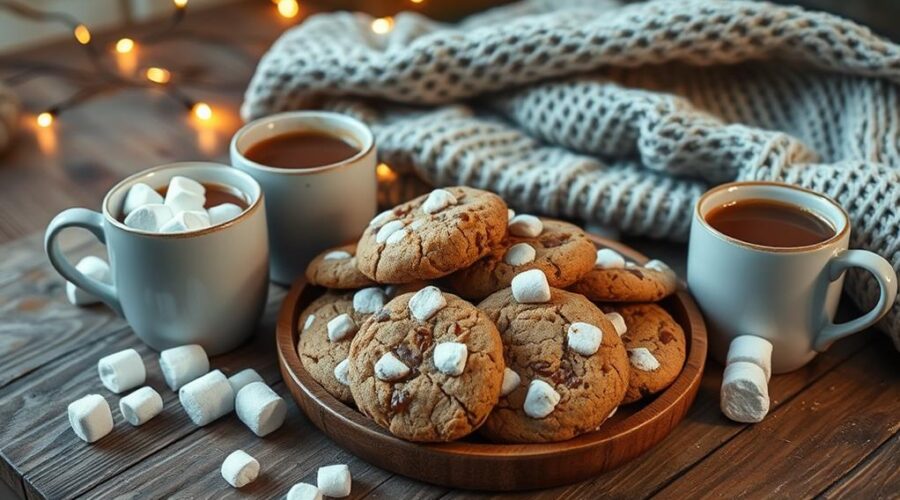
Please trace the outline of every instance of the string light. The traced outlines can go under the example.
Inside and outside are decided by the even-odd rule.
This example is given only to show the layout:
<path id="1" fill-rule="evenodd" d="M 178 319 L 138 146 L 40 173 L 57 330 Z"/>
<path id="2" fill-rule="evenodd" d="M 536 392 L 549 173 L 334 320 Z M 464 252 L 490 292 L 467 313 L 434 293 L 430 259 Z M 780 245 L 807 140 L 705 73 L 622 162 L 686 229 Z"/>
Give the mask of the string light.
<path id="1" fill-rule="evenodd" d="M 420 4 L 424 2 L 424 0 L 410 0 L 412 4 L 413 3 L 416 4 Z"/>
<path id="2" fill-rule="evenodd" d="M 173 0 L 173 2 L 176 8 L 180 9 L 184 9 L 187 5 L 188 4 L 188 0 Z"/>
<path id="3" fill-rule="evenodd" d="M 163 68 L 155 67 L 150 67 L 145 70 L 145 75 L 148 80 L 154 83 L 160 84 L 164 84 L 168 83 L 171 79 L 171 73 L 167 70 Z"/>
<path id="4" fill-rule="evenodd" d="M 387 164 L 383 163 L 379 163 L 376 168 L 376 175 L 378 180 L 384 182 L 391 182 L 397 178 L 397 174 Z"/>
<path id="5" fill-rule="evenodd" d="M 134 48 L 135 44 L 133 40 L 129 38 L 121 38 L 116 42 L 115 47 L 116 52 L 121 54 L 125 54 L 131 52 Z"/>
<path id="6" fill-rule="evenodd" d="M 389 32 L 393 29 L 394 25 L 394 21 L 392 17 L 388 16 L 387 17 L 379 18 L 373 20 L 371 24 L 371 29 L 374 33 L 379 34 L 385 34 Z"/>
<path id="7" fill-rule="evenodd" d="M 207 104 L 203 102 L 197 102 L 192 106 L 191 111 L 194 116 L 198 119 L 202 121 L 207 121 L 211 119 L 213 114 L 211 107 Z"/>
<path id="8" fill-rule="evenodd" d="M 299 3 L 295 0 L 277 0 L 277 9 L 279 13 L 282 17 L 289 18 L 293 18 L 297 16 L 299 12 Z"/>
<path id="9" fill-rule="evenodd" d="M 79 43 L 83 45 L 87 45 L 91 40 L 91 34 L 87 27 L 83 24 L 78 24 L 73 31 L 74 36 Z"/>
<path id="10" fill-rule="evenodd" d="M 48 128 L 53 124 L 54 120 L 54 116 L 50 111 L 46 111 L 37 115 L 36 120 L 37 125 L 42 128 Z"/>

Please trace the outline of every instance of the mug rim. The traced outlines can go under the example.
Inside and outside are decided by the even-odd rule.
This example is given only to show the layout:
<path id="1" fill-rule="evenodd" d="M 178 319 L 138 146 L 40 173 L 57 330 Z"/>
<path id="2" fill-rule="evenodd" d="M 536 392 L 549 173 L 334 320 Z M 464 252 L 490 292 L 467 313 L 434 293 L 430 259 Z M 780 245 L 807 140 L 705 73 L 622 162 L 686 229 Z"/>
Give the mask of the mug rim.
<path id="1" fill-rule="evenodd" d="M 164 239 L 176 239 L 197 237 L 226 229 L 249 217 L 259 209 L 264 198 L 264 193 L 258 182 L 251 176 L 237 169 L 227 165 L 213 162 L 197 161 L 169 163 L 151 167 L 135 173 L 121 180 L 108 190 L 102 201 L 102 214 L 107 221 L 117 228 L 133 234 Z M 188 167 L 197 167 L 205 169 L 224 169 L 228 171 L 229 175 L 234 174 L 255 185 L 259 193 L 255 200 L 251 201 L 246 209 L 236 217 L 227 221 L 198 230 L 173 233 L 162 233 L 146 231 L 129 227 L 114 217 L 109 209 L 109 205 L 112 195 L 136 180 L 149 174 L 167 170 L 182 169 Z"/>
<path id="2" fill-rule="evenodd" d="M 712 187 L 702 194 L 695 204 L 694 211 L 694 217 L 713 235 L 729 243 L 763 252 L 776 253 L 799 253 L 815 251 L 832 245 L 844 238 L 850 231 L 850 221 L 848 213 L 839 203 L 822 193 L 806 188 L 782 182 L 770 181 L 735 181 Z M 823 241 L 809 245 L 790 247 L 777 247 L 753 243 L 741 240 L 722 233 L 711 225 L 701 213 L 701 207 L 709 197 L 724 190 L 744 186 L 758 186 L 797 191 L 821 199 L 838 210 L 843 220 L 843 226 L 840 231 L 835 230 L 835 235 Z M 825 214 L 820 214 L 820 216 L 828 218 Z M 808 207 L 803 207 L 811 210 L 815 210 Z"/>
<path id="3" fill-rule="evenodd" d="M 370 128 L 364 122 L 350 115 L 330 111 L 297 110 L 275 113 L 260 117 L 244 125 L 233 134 L 230 144 L 230 151 L 232 155 L 237 155 L 246 166 L 260 171 L 282 175 L 310 175 L 354 164 L 371 153 L 375 147 L 375 138 Z M 317 117 L 327 119 L 346 122 L 355 127 L 359 127 L 365 134 L 363 147 L 354 155 L 346 159 L 336 162 L 309 168 L 281 168 L 273 167 L 256 162 L 248 158 L 237 146 L 238 141 L 252 129 L 259 126 L 265 121 L 280 121 L 293 118 L 304 120 Z"/>

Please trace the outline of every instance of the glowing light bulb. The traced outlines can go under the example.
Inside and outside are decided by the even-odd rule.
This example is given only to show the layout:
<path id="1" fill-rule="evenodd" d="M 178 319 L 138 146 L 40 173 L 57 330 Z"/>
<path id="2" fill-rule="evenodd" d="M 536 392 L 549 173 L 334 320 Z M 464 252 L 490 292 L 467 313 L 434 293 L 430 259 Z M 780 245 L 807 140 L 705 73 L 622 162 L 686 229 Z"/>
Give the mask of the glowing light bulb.
<path id="1" fill-rule="evenodd" d="M 175 7 L 180 9 L 185 8 L 188 2 L 188 0 L 173 0 Z"/>
<path id="2" fill-rule="evenodd" d="M 49 112 L 42 112 L 37 116 L 36 121 L 38 126 L 42 128 L 48 128 L 53 124 L 54 120 L 54 116 Z"/>
<path id="3" fill-rule="evenodd" d="M 165 84 L 169 82 L 171 78 L 171 73 L 167 70 L 162 68 L 156 67 L 151 67 L 146 70 L 145 74 L 147 79 L 152 82 L 159 84 Z"/>
<path id="4" fill-rule="evenodd" d="M 207 104 L 203 102 L 198 102 L 192 106 L 192 111 L 193 115 L 199 120 L 206 121 L 212 118 L 213 113 L 211 107 Z"/>
<path id="5" fill-rule="evenodd" d="M 376 168 L 376 176 L 379 181 L 388 182 L 392 181 L 396 179 L 397 175 L 387 164 L 383 163 L 379 163 Z"/>
<path id="6" fill-rule="evenodd" d="M 280 15 L 286 18 L 293 18 L 297 16 L 299 12 L 299 3 L 295 0 L 277 0 L 277 9 Z"/>
<path id="7" fill-rule="evenodd" d="M 82 24 L 78 24 L 74 29 L 73 33 L 76 40 L 80 43 L 84 45 L 88 44 L 91 40 L 91 34 L 87 27 Z"/>
<path id="8" fill-rule="evenodd" d="M 420 4 L 424 2 L 424 0 L 410 0 L 412 4 L 413 3 L 416 4 Z"/>
<path id="9" fill-rule="evenodd" d="M 393 29 L 394 25 L 394 21 L 392 17 L 388 16 L 387 17 L 379 18 L 373 20 L 371 24 L 371 29 L 374 33 L 379 34 L 385 34 L 389 32 Z"/>
<path id="10" fill-rule="evenodd" d="M 129 38 L 120 38 L 115 45 L 115 49 L 117 53 L 123 54 L 131 52 L 134 48 L 135 44 L 133 40 Z"/>

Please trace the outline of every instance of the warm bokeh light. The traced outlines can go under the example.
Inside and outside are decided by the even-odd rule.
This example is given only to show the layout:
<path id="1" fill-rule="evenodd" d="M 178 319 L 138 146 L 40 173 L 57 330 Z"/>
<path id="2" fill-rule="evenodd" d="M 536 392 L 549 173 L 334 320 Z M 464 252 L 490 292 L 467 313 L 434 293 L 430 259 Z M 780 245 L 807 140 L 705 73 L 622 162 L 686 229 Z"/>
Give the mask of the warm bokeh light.
<path id="1" fill-rule="evenodd" d="M 74 36 L 78 42 L 84 45 L 88 44 L 91 40 L 91 34 L 87 27 L 82 24 L 80 24 L 75 27 L 73 32 Z"/>
<path id="2" fill-rule="evenodd" d="M 416 4 L 420 4 L 424 2 L 424 0 L 410 0 L 412 4 L 413 3 Z"/>
<path id="3" fill-rule="evenodd" d="M 391 182 L 397 178 L 396 172 L 391 169 L 387 164 L 383 163 L 379 163 L 376 168 L 376 172 L 377 180 L 381 182 Z"/>
<path id="4" fill-rule="evenodd" d="M 164 84 L 169 82 L 171 78 L 171 73 L 167 70 L 162 68 L 156 67 L 151 67 L 146 70 L 145 74 L 147 79 L 152 82 L 159 84 Z"/>
<path id="5" fill-rule="evenodd" d="M 55 117 L 49 112 L 42 112 L 37 116 L 36 121 L 39 127 L 44 128 L 50 127 L 53 123 Z"/>
<path id="6" fill-rule="evenodd" d="M 277 9 L 280 15 L 286 18 L 293 18 L 297 16 L 299 12 L 299 3 L 295 0 L 277 0 Z"/>
<path id="7" fill-rule="evenodd" d="M 174 5 L 178 8 L 183 8 L 187 6 L 188 0 L 173 0 Z"/>
<path id="8" fill-rule="evenodd" d="M 210 106 L 203 102 L 199 102 L 193 105 L 192 110 L 193 115 L 198 119 L 204 121 L 210 120 L 212 118 L 213 112 Z"/>
<path id="9" fill-rule="evenodd" d="M 134 48 L 135 44 L 133 40 L 129 38 L 122 38 L 117 41 L 115 47 L 115 51 L 121 54 L 125 54 L 131 52 Z"/>
<path id="10" fill-rule="evenodd" d="M 371 29 L 374 33 L 379 34 L 385 34 L 389 32 L 393 29 L 394 25 L 394 21 L 392 17 L 388 16 L 389 17 L 378 18 L 373 20 L 371 24 Z"/>

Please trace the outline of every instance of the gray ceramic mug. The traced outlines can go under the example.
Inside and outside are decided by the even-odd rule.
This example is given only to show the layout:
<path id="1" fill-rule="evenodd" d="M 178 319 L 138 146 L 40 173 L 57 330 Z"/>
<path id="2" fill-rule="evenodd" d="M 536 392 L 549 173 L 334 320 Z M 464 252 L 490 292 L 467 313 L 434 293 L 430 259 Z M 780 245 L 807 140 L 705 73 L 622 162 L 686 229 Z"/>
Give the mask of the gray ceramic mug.
<path id="1" fill-rule="evenodd" d="M 45 248 L 51 263 L 64 278 L 99 298 L 126 319 L 139 338 L 156 350 L 194 343 L 202 345 L 210 355 L 220 354 L 238 346 L 252 334 L 265 305 L 268 289 L 268 253 L 266 220 L 263 193 L 253 178 L 237 170 L 216 163 L 186 162 L 152 168 L 125 179 L 110 190 L 103 200 L 101 213 L 82 208 L 64 210 L 52 220 L 45 233 Z M 186 176 L 202 183 L 215 183 L 233 187 L 244 194 L 250 207 L 235 219 L 196 232 L 160 234 L 131 229 L 117 219 L 129 187 L 140 182 L 158 188 L 167 185 L 170 178 L 176 175 Z M 57 241 L 59 233 L 69 227 L 81 227 L 91 232 L 107 246 L 112 276 L 112 286 L 85 276 L 62 254 Z"/>

